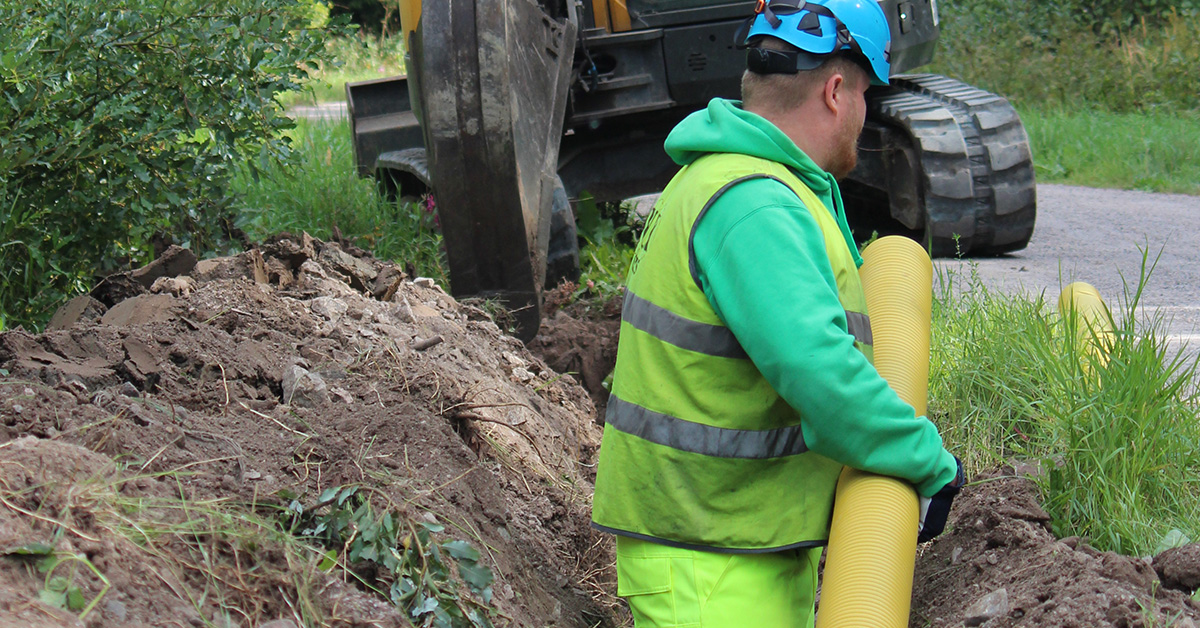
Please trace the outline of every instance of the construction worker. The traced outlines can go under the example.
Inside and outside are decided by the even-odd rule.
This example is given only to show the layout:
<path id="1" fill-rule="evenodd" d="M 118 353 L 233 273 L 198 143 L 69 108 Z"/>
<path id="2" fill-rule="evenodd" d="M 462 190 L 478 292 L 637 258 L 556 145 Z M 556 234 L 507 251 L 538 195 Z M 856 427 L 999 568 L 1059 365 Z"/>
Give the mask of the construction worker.
<path id="1" fill-rule="evenodd" d="M 897 396 L 872 366 L 870 326 L 857 268 L 862 263 L 848 227 L 836 180 L 854 168 L 869 84 L 888 84 L 890 30 L 875 0 L 761 0 L 745 31 L 748 57 L 741 102 L 717 99 L 679 124 L 665 142 L 667 153 L 683 167 L 664 191 L 646 223 L 628 275 L 617 361 L 595 483 L 593 525 L 617 535 L 618 594 L 628 599 L 637 627 L 811 627 L 819 556 L 827 540 L 836 481 L 844 465 L 911 481 L 921 496 L 933 497 L 921 539 L 940 534 L 951 500 L 962 482 L 961 464 L 945 448 L 935 426 Z"/>

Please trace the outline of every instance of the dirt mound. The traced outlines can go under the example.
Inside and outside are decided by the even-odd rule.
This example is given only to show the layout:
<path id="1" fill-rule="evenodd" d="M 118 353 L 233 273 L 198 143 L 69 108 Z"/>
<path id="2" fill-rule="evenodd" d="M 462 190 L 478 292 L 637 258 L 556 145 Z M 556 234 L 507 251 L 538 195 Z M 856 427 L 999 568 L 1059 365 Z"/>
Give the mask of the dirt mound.
<path id="1" fill-rule="evenodd" d="M 1200 551 L 1169 550 L 1154 561 L 1095 550 L 1079 537 L 1057 540 L 1049 531 L 1049 517 L 1039 504 L 1037 487 L 1029 480 L 1008 474 L 981 478 L 982 482 L 965 488 L 954 504 L 946 534 L 932 543 L 918 559 L 914 584 L 913 611 L 910 626 L 933 627 L 981 626 L 985 628 L 1032 627 L 1085 628 L 1194 627 L 1200 619 L 1200 605 L 1185 592 L 1171 588 L 1173 574 L 1200 573 Z"/>
<path id="2" fill-rule="evenodd" d="M 589 527 L 589 499 L 600 432 L 587 393 L 498 329 L 483 311 L 456 302 L 430 280 L 406 278 L 402 270 L 357 251 L 305 237 L 281 237 L 234 258 L 201 261 L 175 250 L 148 268 L 112 278 L 62 309 L 47 333 L 8 332 L 0 335 L 0 439 L 4 443 L 0 533 L 9 558 L 0 560 L 0 625 L 32 625 L 32 616 L 53 617 L 55 626 L 74 616 L 47 604 L 43 575 L 30 568 L 28 543 L 47 543 L 55 556 L 84 555 L 113 585 L 86 616 L 86 625 L 159 625 L 166 617 L 180 625 L 254 626 L 283 617 L 302 625 L 406 625 L 407 618 L 344 575 L 315 568 L 321 557 L 299 564 L 278 548 L 242 548 L 234 531 L 183 534 L 193 542 L 139 543 L 120 516 L 133 500 L 187 500 L 212 506 L 199 518 L 229 516 L 222 503 L 247 505 L 246 512 L 278 512 L 290 500 L 310 508 L 329 487 L 362 486 L 410 522 L 445 524 L 440 537 L 467 540 L 480 551 L 497 579 L 490 589 L 498 623 L 522 626 L 593 626 L 611 621 L 611 549 Z M 103 585 L 81 562 L 67 559 L 84 599 L 98 595 Z M 166 537 L 192 520 L 159 504 Z M 276 574 L 261 582 L 244 574 Z M 196 565 L 196 549 L 210 562 Z"/>

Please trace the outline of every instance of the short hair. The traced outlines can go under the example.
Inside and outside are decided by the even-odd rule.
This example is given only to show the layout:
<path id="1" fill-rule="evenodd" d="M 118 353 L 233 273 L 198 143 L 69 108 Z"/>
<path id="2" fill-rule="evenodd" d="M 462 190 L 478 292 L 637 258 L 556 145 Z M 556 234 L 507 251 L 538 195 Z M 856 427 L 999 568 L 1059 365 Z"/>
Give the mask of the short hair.
<path id="1" fill-rule="evenodd" d="M 805 101 L 815 93 L 833 74 L 838 73 L 869 83 L 870 77 L 860 64 L 846 54 L 835 54 L 814 70 L 800 71 L 795 74 L 760 74 L 747 70 L 743 74 L 741 86 L 744 107 L 774 110 L 789 108 Z M 765 36 L 755 44 L 759 47 L 787 52 L 796 52 L 797 48 L 779 38 Z"/>

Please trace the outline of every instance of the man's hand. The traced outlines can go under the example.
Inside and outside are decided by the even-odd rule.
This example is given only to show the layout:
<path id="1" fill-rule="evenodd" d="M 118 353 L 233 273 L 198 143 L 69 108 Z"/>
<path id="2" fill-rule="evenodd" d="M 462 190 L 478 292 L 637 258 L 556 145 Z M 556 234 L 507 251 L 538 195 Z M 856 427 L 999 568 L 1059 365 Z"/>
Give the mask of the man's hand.
<path id="1" fill-rule="evenodd" d="M 965 483 L 965 479 L 961 461 L 956 456 L 957 472 L 954 480 L 939 491 L 931 498 L 922 497 L 920 501 L 921 517 L 918 539 L 919 544 L 932 540 L 943 532 L 947 519 L 951 504 L 954 498 Z"/>

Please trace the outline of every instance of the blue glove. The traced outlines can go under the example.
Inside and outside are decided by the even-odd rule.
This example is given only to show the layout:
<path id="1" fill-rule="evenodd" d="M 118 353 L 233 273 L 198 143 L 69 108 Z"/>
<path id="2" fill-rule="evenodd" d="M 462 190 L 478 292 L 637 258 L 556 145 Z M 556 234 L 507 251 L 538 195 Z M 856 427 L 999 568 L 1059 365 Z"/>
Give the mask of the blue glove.
<path id="1" fill-rule="evenodd" d="M 943 532 L 953 499 L 965 483 L 965 478 L 961 461 L 956 456 L 957 472 L 953 481 L 941 489 L 932 498 L 921 498 L 921 518 L 918 542 L 923 543 L 932 540 Z"/>

